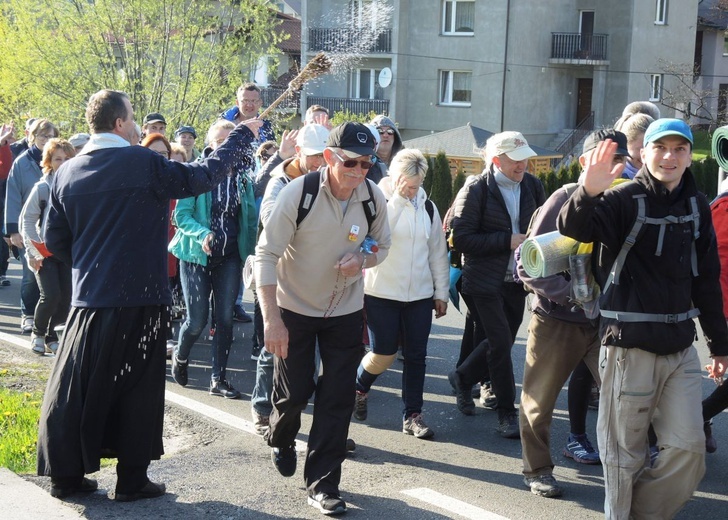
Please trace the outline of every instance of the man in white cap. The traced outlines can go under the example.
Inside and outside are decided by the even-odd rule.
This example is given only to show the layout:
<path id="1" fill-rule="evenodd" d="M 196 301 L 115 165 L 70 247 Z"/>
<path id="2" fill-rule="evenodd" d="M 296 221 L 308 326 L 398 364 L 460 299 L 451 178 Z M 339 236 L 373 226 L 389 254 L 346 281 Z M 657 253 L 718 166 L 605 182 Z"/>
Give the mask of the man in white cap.
<path id="1" fill-rule="evenodd" d="M 474 415 L 475 408 L 470 389 L 484 376 L 485 368 L 489 367 L 492 389 L 497 399 L 498 424 L 497 431 L 504 438 L 519 439 L 518 415 L 515 408 L 515 385 L 511 355 L 512 346 L 523 317 L 526 293 L 522 285 L 513 280 L 514 251 L 525 239 L 525 234 L 534 211 L 545 202 L 545 192 L 541 181 L 526 171 L 528 159 L 536 155 L 521 133 L 509 131 L 493 135 L 486 143 L 485 152 L 486 168 L 477 180 L 460 190 L 453 205 L 452 235 L 454 248 L 464 254 L 462 274 L 462 293 L 468 308 L 475 312 L 488 337 L 448 376 L 456 393 L 458 410 L 467 415 Z"/>

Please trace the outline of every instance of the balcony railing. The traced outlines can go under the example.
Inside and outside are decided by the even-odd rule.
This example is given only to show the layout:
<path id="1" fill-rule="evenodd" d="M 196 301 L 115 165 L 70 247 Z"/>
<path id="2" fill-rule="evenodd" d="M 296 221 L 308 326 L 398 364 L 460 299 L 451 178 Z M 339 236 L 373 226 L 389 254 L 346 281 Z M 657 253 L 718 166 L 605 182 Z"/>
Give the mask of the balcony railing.
<path id="1" fill-rule="evenodd" d="M 269 87 L 261 89 L 262 106 L 267 107 L 281 95 L 287 89 L 275 87 Z M 300 92 L 294 92 L 281 102 L 275 110 L 294 111 L 298 112 L 300 105 Z"/>
<path id="2" fill-rule="evenodd" d="M 306 100 L 307 106 L 317 104 L 326 107 L 329 111 L 332 117 L 335 112 L 349 111 L 354 114 L 368 114 L 373 111 L 376 114 L 389 114 L 389 100 L 375 99 L 345 98 L 324 97 L 314 96 L 307 96 Z"/>
<path id="3" fill-rule="evenodd" d="M 313 51 L 342 52 L 354 52 L 367 54 L 384 53 L 391 53 L 392 45 L 392 29 L 383 29 L 376 37 L 370 29 L 326 28 L 310 28 L 309 33 L 309 50 Z"/>
<path id="4" fill-rule="evenodd" d="M 607 61 L 607 49 L 608 35 L 604 34 L 557 33 L 552 33 L 551 54 L 551 60 L 563 60 L 570 61 L 574 60 L 599 61 Z"/>

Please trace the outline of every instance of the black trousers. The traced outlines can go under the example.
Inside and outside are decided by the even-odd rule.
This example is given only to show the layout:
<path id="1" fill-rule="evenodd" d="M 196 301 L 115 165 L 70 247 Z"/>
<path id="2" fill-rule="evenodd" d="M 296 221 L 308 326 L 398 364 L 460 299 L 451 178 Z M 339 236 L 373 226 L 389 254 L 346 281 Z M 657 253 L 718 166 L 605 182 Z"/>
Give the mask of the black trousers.
<path id="1" fill-rule="evenodd" d="M 515 385 L 511 355 L 512 346 L 523 318 L 526 293 L 521 284 L 506 281 L 495 294 L 483 295 L 470 295 L 477 317 L 485 332 L 486 337 L 461 364 L 456 370 L 466 386 L 470 386 L 483 379 L 488 370 L 493 389 L 498 401 L 497 407 L 499 418 L 511 413 L 515 413 Z"/>
<path id="2" fill-rule="evenodd" d="M 351 415 L 354 407 L 356 373 L 361 357 L 361 345 L 363 318 L 361 311 L 342 316 L 323 318 L 308 317 L 283 309 L 281 315 L 289 334 L 288 356 L 285 360 L 277 356 L 274 360 L 273 392 L 272 397 L 273 411 L 270 417 L 270 433 L 268 442 L 271 447 L 286 447 L 292 445 L 301 425 L 301 413 L 306 407 L 309 399 L 315 392 L 313 422 L 309 436 L 304 473 L 305 482 L 309 495 L 320 493 L 338 493 L 341 474 L 341 467 L 346 455 L 346 443 Z M 322 372 L 315 381 L 315 355 L 317 340 L 321 361 Z"/>

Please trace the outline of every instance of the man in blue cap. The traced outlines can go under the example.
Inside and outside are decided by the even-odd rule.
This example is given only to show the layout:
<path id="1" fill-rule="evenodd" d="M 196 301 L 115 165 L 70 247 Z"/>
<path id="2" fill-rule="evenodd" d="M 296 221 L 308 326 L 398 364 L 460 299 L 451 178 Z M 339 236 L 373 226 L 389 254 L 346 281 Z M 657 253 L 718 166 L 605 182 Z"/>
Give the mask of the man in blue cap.
<path id="1" fill-rule="evenodd" d="M 606 517 L 610 519 L 649 518 L 673 518 L 695 491 L 705 471 L 705 441 L 701 404 L 702 388 L 700 360 L 692 343 L 697 332 L 692 318 L 698 316 L 711 353 L 713 375 L 722 377 L 728 363 L 728 330 L 723 314 L 719 279 L 720 267 L 708 200 L 699 191 L 690 168 L 693 138 L 689 125 L 678 119 L 657 119 L 646 130 L 641 157 L 643 166 L 632 181 L 609 189 L 613 180 L 621 175 L 624 165 L 612 163 L 618 144 L 610 140 L 600 143 L 586 165 L 583 183 L 559 212 L 558 228 L 561 233 L 582 242 L 594 242 L 600 249 L 594 275 L 602 288 L 600 303 L 601 368 L 602 384 L 597 429 L 599 450 L 604 468 Z M 660 442 L 658 459 L 651 468 L 647 451 L 647 431 L 651 422 Z"/>

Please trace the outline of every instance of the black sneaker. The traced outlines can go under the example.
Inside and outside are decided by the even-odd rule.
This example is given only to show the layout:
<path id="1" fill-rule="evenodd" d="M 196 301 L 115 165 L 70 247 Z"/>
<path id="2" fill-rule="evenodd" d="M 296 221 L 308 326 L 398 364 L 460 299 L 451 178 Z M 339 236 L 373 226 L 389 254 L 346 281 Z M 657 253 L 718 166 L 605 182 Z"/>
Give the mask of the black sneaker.
<path id="1" fill-rule="evenodd" d="M 494 392 L 493 393 L 491 382 L 481 384 L 479 395 L 479 401 L 483 407 L 489 410 L 497 410 L 497 398 Z"/>
<path id="2" fill-rule="evenodd" d="M 188 381 L 188 361 L 183 362 L 179 361 L 176 354 L 172 354 L 172 374 L 174 381 L 183 387 L 187 385 Z"/>
<path id="3" fill-rule="evenodd" d="M 354 418 L 360 421 L 366 421 L 368 414 L 368 405 L 367 401 L 368 397 L 367 393 L 356 391 L 354 412 L 353 414 Z"/>
<path id="4" fill-rule="evenodd" d="M 77 493 L 89 493 L 94 492 L 99 488 L 96 480 L 89 479 L 84 477 L 81 477 L 77 479 L 72 478 L 52 479 L 50 495 L 55 498 L 62 499 Z"/>
<path id="5" fill-rule="evenodd" d="M 347 510 L 346 503 L 338 495 L 325 493 L 320 493 L 308 497 L 308 504 L 316 508 L 325 515 L 336 515 L 345 513 Z"/>
<path id="6" fill-rule="evenodd" d="M 499 423 L 497 430 L 502 437 L 512 439 L 519 439 L 520 435 L 519 422 L 518 417 L 515 412 L 511 412 L 499 419 Z"/>
<path id="7" fill-rule="evenodd" d="M 274 466 L 283 477 L 290 477 L 294 475 L 296 470 L 297 457 L 295 449 L 295 442 L 294 445 L 282 448 L 273 448 L 271 452 L 271 458 Z"/>
<path id="8" fill-rule="evenodd" d="M 166 492 L 166 487 L 164 483 L 156 483 L 149 481 L 140 489 L 133 493 L 124 493 L 116 492 L 114 500 L 118 502 L 130 502 L 142 499 L 156 498 L 163 496 Z"/>
<path id="9" fill-rule="evenodd" d="M 261 352 L 262 348 L 260 345 L 256 345 L 258 346 L 253 346 L 251 352 L 251 360 L 257 361 Z"/>
<path id="10" fill-rule="evenodd" d="M 471 388 L 463 384 L 459 374 L 454 370 L 448 374 L 448 379 L 454 391 L 455 391 L 457 407 L 460 412 L 466 415 L 475 415 L 475 405 L 471 393 L 472 392 Z"/>
<path id="11" fill-rule="evenodd" d="M 240 392 L 235 389 L 225 380 L 218 381 L 211 381 L 209 392 L 210 395 L 214 395 L 221 396 L 227 399 L 236 399 L 241 396 Z"/>
<path id="12" fill-rule="evenodd" d="M 0 286 L 7 287 L 5 286 L 10 286 L 11 284 L 10 280 L 4 275 L 0 275 Z"/>

